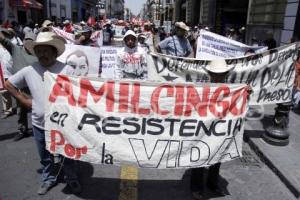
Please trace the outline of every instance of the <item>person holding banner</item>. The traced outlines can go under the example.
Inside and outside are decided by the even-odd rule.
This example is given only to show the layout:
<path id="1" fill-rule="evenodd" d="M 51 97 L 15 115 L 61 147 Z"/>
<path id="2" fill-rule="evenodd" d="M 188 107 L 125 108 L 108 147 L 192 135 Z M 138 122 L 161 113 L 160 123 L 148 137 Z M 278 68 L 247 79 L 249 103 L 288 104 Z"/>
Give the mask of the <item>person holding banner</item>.
<path id="1" fill-rule="evenodd" d="M 209 166 L 208 169 L 207 180 L 205 181 L 206 185 L 204 187 L 203 182 L 205 168 L 201 167 L 202 168 L 193 168 L 191 171 L 191 180 L 190 185 L 192 193 L 192 195 L 194 199 L 198 200 L 202 199 L 202 196 L 204 188 L 206 186 L 209 189 L 218 195 L 223 196 L 226 194 L 224 190 L 220 187 L 218 183 L 220 175 L 220 173 L 219 175 L 221 163 L 216 163 L 216 164 Z M 227 76 L 232 68 L 227 66 L 226 61 L 223 59 L 215 59 L 217 60 L 212 60 L 209 64 L 205 69 L 209 75 L 210 77 L 210 82 L 213 83 L 224 83 Z"/>
<path id="2" fill-rule="evenodd" d="M 141 47 L 137 46 L 137 37 L 135 33 L 131 30 L 130 30 L 125 33 L 123 40 L 125 44 L 125 47 L 120 50 L 117 54 L 116 59 L 116 63 L 115 78 L 118 79 L 135 79 L 146 80 L 148 77 L 148 72 L 146 58 L 145 56 L 145 52 Z"/>
<path id="3" fill-rule="evenodd" d="M 165 50 L 167 55 L 169 55 L 181 57 L 189 57 L 192 52 L 193 51 L 190 43 L 186 37 L 189 30 L 189 27 L 183 22 L 176 22 L 175 25 L 175 32 L 176 34 L 167 38 L 159 43 L 156 47 L 156 49 L 158 53 L 162 53 L 162 50 Z"/>
<path id="4" fill-rule="evenodd" d="M 33 63 L 33 64 L 22 69 L 12 76 L 5 82 L 5 86 L 12 95 L 25 106 L 32 109 L 32 118 L 33 134 L 37 145 L 41 163 L 43 167 L 42 178 L 42 183 L 38 190 L 38 195 L 43 195 L 55 185 L 60 171 L 63 169 L 67 183 L 73 193 L 81 193 L 81 188 L 75 170 L 75 161 L 64 157 L 56 157 L 59 162 L 55 165 L 53 156 L 50 153 L 46 148 L 44 122 L 45 122 L 44 115 L 45 110 L 44 101 L 44 81 L 43 74 L 48 71 L 58 74 L 67 74 L 72 71 L 72 68 L 56 60 L 56 58 L 62 54 L 65 50 L 65 40 L 51 32 L 42 32 L 38 34 L 36 41 L 29 41 L 25 43 L 25 47 L 30 53 L 38 58 L 38 62 Z M 18 90 L 27 86 L 29 88 L 32 98 L 23 95 L 23 94 Z M 57 167 L 60 169 L 53 170 Z"/>

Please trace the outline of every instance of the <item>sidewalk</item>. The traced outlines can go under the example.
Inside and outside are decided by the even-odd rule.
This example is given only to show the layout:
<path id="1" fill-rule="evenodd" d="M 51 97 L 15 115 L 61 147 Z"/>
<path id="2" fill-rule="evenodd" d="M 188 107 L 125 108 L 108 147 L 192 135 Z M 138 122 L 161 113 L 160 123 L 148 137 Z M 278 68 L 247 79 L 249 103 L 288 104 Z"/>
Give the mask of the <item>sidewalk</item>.
<path id="1" fill-rule="evenodd" d="M 264 117 L 262 120 L 254 121 L 247 121 L 245 127 L 245 138 L 248 139 L 248 142 L 251 147 L 259 156 L 262 161 L 268 165 L 271 170 L 275 173 L 286 186 L 294 195 L 298 199 L 300 196 L 300 114 L 297 114 L 293 111 L 290 112 L 290 119 L 288 132 L 290 133 L 290 143 L 286 146 L 277 146 L 271 145 L 267 143 L 262 139 L 261 135 L 265 132 L 264 128 L 271 124 L 275 111 L 274 112 L 275 105 L 268 105 L 264 107 Z"/>

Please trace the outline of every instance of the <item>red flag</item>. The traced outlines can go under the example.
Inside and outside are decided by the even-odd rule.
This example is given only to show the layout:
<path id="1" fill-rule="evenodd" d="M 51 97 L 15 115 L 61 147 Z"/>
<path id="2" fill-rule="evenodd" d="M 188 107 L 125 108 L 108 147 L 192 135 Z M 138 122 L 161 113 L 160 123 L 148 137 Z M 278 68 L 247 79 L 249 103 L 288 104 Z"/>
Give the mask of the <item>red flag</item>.
<path id="1" fill-rule="evenodd" d="M 94 26 L 96 23 L 96 21 L 94 17 L 89 17 L 88 21 L 87 22 L 88 25 L 90 25 Z"/>

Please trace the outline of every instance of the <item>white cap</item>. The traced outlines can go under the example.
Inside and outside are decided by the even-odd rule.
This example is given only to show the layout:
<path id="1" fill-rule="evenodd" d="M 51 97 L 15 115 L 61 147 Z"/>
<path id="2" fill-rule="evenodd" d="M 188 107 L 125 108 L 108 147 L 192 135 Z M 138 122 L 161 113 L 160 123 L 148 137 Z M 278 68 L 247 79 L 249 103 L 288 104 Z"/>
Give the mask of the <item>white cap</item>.
<path id="1" fill-rule="evenodd" d="M 137 36 L 134 31 L 130 30 L 128 30 L 125 34 L 123 38 L 124 41 L 126 37 L 130 35 L 135 36 L 133 37 L 137 38 Z"/>

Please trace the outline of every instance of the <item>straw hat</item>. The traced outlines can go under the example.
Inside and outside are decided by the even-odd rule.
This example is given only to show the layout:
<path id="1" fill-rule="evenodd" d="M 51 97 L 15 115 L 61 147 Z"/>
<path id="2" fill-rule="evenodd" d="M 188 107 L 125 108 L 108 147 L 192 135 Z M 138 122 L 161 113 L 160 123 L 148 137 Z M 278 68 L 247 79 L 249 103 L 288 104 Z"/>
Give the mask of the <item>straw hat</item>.
<path id="1" fill-rule="evenodd" d="M 176 21 L 175 26 L 186 31 L 189 31 L 189 27 L 183 22 L 177 22 Z"/>
<path id="2" fill-rule="evenodd" d="M 42 25 L 42 27 L 47 27 L 54 24 L 53 23 L 53 22 L 49 20 L 45 20 Z"/>
<path id="3" fill-rule="evenodd" d="M 25 48 L 33 55 L 35 55 L 34 48 L 39 45 L 48 45 L 54 47 L 57 51 L 58 54 L 57 57 L 61 55 L 65 50 L 65 46 L 66 42 L 62 37 L 58 36 L 54 33 L 50 32 L 40 32 L 37 36 L 36 41 L 29 41 L 24 44 Z"/>
<path id="4" fill-rule="evenodd" d="M 217 59 L 210 61 L 210 62 L 206 67 L 205 69 L 209 72 L 216 73 L 224 73 L 229 71 L 234 67 L 228 67 L 226 62 L 225 59 Z"/>
<path id="5" fill-rule="evenodd" d="M 68 20 L 66 20 L 62 23 L 65 25 L 70 24 L 70 21 Z"/>
<path id="6" fill-rule="evenodd" d="M 11 33 L 8 29 L 4 28 L 0 28 L 0 32 L 7 34 L 7 35 L 11 35 Z"/>

